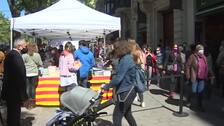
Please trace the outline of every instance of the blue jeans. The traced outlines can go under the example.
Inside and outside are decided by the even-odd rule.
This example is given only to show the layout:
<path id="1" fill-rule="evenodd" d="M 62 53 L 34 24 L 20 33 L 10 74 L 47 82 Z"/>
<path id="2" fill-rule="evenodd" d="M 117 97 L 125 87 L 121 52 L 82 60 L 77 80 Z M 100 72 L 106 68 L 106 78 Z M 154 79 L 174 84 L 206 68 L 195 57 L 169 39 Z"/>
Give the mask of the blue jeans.
<path id="1" fill-rule="evenodd" d="M 38 83 L 38 76 L 34 76 L 30 77 L 27 77 L 27 86 L 26 84 L 27 88 L 26 90 L 29 98 L 34 99 L 35 97 L 35 90 Z"/>
<path id="2" fill-rule="evenodd" d="M 88 77 L 84 78 L 80 78 L 80 84 L 81 86 L 86 88 L 90 88 L 90 86 L 88 82 Z"/>
<path id="3" fill-rule="evenodd" d="M 192 83 L 192 92 L 195 93 L 199 93 L 203 92 L 205 85 L 205 80 L 199 79 L 196 80 L 196 81 Z"/>

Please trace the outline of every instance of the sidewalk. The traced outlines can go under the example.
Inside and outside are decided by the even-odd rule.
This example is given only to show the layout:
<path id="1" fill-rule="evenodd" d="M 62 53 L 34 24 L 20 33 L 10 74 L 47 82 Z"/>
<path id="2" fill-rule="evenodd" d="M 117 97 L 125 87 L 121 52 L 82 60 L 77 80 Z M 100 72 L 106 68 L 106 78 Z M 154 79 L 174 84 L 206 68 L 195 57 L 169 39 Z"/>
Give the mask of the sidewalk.
<path id="1" fill-rule="evenodd" d="M 206 101 L 205 104 L 206 113 L 192 111 L 187 108 L 184 107 L 184 112 L 186 112 L 190 115 L 187 117 L 174 117 L 173 113 L 179 110 L 179 106 L 168 104 L 170 102 L 167 102 L 167 97 L 161 95 L 161 92 L 167 92 L 163 90 L 154 85 L 153 84 L 150 88 L 150 92 L 145 93 L 144 96 L 146 104 L 145 108 L 138 107 L 140 106 L 133 105 L 133 114 L 137 122 L 138 126 L 223 126 L 224 122 L 223 117 L 224 117 L 224 113 L 222 110 L 221 112 L 221 107 L 224 107 L 224 103 L 223 99 L 221 99 L 215 98 L 210 101 Z M 106 110 L 109 114 L 108 116 L 102 117 L 102 119 L 111 121 L 112 123 L 112 112 L 113 106 L 112 106 Z M 124 118 L 122 122 L 124 126 L 128 126 L 128 124 Z M 218 103 L 218 100 L 222 100 L 222 104 L 220 101 Z"/>
<path id="2" fill-rule="evenodd" d="M 205 108 L 206 112 L 202 113 L 203 112 L 195 112 L 188 109 L 184 107 L 184 112 L 186 112 L 190 115 L 187 117 L 175 117 L 172 112 L 178 111 L 179 107 L 174 104 L 170 104 L 166 96 L 162 95 L 162 94 L 167 92 L 163 90 L 154 85 L 151 85 L 150 92 L 146 92 L 144 95 L 146 106 L 145 108 L 138 106 L 139 103 L 134 102 L 132 110 L 133 110 L 133 114 L 137 122 L 138 126 L 223 126 L 224 122 L 224 111 L 221 110 L 224 105 L 224 99 L 219 98 L 214 96 L 210 101 L 206 100 L 205 103 Z M 22 110 L 23 126 L 45 126 L 48 119 L 53 116 L 56 108 L 54 107 L 37 107 L 29 111 L 24 108 Z M 97 119 L 98 126 L 111 126 L 112 122 L 112 115 L 114 106 L 113 105 L 103 110 L 104 111 L 108 112 L 108 115 L 103 116 Z M 128 124 L 124 118 L 122 124 L 124 126 L 128 126 Z"/>

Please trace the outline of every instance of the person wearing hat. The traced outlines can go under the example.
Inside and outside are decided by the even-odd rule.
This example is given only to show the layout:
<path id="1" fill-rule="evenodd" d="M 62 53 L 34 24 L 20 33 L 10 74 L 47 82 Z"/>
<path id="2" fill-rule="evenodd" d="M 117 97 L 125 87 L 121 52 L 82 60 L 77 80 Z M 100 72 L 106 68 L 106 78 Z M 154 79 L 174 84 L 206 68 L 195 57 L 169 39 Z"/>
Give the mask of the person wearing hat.
<path id="1" fill-rule="evenodd" d="M 200 44 L 199 43 L 196 47 L 196 49 L 195 53 L 191 54 L 187 61 L 186 66 L 186 77 L 192 84 L 191 90 L 191 94 L 188 98 L 188 104 L 190 108 L 196 108 L 201 111 L 204 111 L 204 109 L 202 105 L 203 95 L 205 84 L 205 79 L 207 78 L 208 74 L 208 67 L 206 58 L 204 54 L 204 47 Z M 197 102 L 196 107 L 192 101 L 193 96 L 194 97 L 197 97 Z"/>

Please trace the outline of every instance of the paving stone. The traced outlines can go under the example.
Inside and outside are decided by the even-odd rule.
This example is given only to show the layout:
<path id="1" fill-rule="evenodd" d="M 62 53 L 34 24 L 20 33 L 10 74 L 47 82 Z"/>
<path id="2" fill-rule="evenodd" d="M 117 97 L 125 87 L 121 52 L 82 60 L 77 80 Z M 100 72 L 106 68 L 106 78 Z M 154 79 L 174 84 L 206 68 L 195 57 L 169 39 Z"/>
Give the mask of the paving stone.
<path id="1" fill-rule="evenodd" d="M 148 92 L 144 93 L 144 98 L 146 105 L 145 109 L 137 105 L 132 105 L 133 114 L 137 122 L 138 126 L 223 126 L 224 122 L 224 112 L 220 110 L 224 107 L 224 101 L 219 99 L 221 98 L 216 98 L 216 97 L 210 101 L 205 101 L 205 106 L 207 110 L 208 111 L 204 113 L 191 111 L 187 107 L 182 110 L 190 115 L 187 117 L 177 117 L 173 115 L 173 112 L 178 111 L 180 107 L 167 103 L 166 101 L 167 99 L 168 98 L 160 94 L 155 94 Z M 22 114 L 23 122 L 24 120 L 27 124 L 32 122 L 32 126 L 45 126 L 47 121 L 54 115 L 56 108 L 54 107 L 37 107 L 31 110 L 28 110 L 24 108 L 22 110 Z M 112 116 L 114 105 L 113 105 L 101 111 L 108 111 L 108 115 L 100 117 L 98 121 L 99 126 L 100 126 L 100 122 L 104 122 L 106 124 L 103 126 L 110 126 L 112 123 Z M 128 124 L 124 117 L 122 121 L 123 126 L 128 126 Z M 149 88 L 159 91 L 161 89 L 153 85 Z M 138 104 L 138 102 L 135 103 Z"/>

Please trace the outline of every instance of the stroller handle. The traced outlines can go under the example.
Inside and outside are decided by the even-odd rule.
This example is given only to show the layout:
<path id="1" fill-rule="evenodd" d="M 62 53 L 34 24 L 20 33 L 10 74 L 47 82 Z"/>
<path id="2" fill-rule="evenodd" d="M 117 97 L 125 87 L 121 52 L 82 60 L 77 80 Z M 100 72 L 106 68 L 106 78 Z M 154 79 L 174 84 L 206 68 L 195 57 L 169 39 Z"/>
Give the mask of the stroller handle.
<path id="1" fill-rule="evenodd" d="M 96 91 L 98 92 L 98 94 L 95 99 L 94 97 L 90 99 L 90 103 L 93 104 L 97 101 L 101 101 L 104 93 L 103 86 L 104 88 L 105 84 L 104 82 L 101 86 L 100 90 Z"/>

